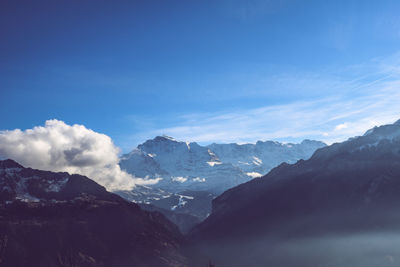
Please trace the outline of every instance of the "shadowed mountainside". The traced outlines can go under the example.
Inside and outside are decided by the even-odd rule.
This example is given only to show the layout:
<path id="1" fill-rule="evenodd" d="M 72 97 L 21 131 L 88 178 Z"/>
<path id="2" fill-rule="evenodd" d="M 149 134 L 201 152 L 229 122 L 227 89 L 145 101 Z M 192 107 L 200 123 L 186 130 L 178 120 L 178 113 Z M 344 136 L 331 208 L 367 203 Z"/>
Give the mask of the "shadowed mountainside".
<path id="1" fill-rule="evenodd" d="M 358 137 L 317 150 L 309 160 L 301 160 L 292 165 L 282 164 L 260 179 L 256 179 L 231 189 L 214 199 L 212 212 L 210 216 L 190 233 L 193 246 L 200 257 L 214 259 L 218 266 L 264 266 L 269 264 L 273 266 L 348 266 L 391 266 L 391 260 L 385 261 L 387 255 L 390 259 L 400 257 L 400 251 L 392 249 L 389 243 L 399 244 L 400 206 L 400 120 L 394 124 L 377 127 Z M 349 239 L 355 246 L 349 247 Z M 374 252 L 377 258 L 369 258 Z M 382 238 L 392 236 L 393 240 Z M 197 266 L 195 259 L 192 266 Z M 322 247 L 329 251 L 321 251 Z M 363 260 L 360 255 L 366 256 Z"/>
<path id="2" fill-rule="evenodd" d="M 0 266 L 13 266 L 17 267 L 28 266 L 186 266 L 186 258 L 179 252 L 184 241 L 176 226 L 159 213 L 143 211 L 138 205 L 126 201 L 118 196 L 108 192 L 101 186 L 86 177 L 78 175 L 70 175 L 66 173 L 56 173 L 25 168 L 11 160 L 0 161 Z"/>

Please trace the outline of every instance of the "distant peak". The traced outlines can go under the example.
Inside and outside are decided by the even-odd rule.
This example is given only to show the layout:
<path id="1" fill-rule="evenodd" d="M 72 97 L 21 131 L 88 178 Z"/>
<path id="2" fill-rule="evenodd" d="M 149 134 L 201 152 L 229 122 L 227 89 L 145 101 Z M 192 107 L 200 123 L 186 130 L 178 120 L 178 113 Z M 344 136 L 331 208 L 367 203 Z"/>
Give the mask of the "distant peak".
<path id="1" fill-rule="evenodd" d="M 364 133 L 364 136 L 366 136 L 371 134 L 379 127 L 375 126 L 374 127 L 368 130 Z M 349 139 L 353 139 L 355 138 L 351 138 Z"/>
<path id="2" fill-rule="evenodd" d="M 375 136 L 380 136 L 380 138 L 386 138 L 384 137 L 391 138 L 400 136 L 400 132 L 399 128 L 400 124 L 400 120 L 399 120 L 394 123 L 380 126 L 376 126 L 372 128 L 365 132 L 364 136 L 370 136 L 374 135 Z"/>
<path id="3" fill-rule="evenodd" d="M 326 144 L 324 142 L 316 140 L 306 139 L 302 141 L 301 144 L 317 144 L 326 146 Z"/>
<path id="4" fill-rule="evenodd" d="M 164 134 L 163 133 L 162 137 L 170 140 L 176 141 L 174 138 Z"/>
<path id="5" fill-rule="evenodd" d="M 153 139 L 156 140 L 165 140 L 174 141 L 178 141 L 172 137 L 165 135 L 161 135 L 163 136 L 157 136 Z"/>
<path id="6" fill-rule="evenodd" d="M 152 151 L 153 147 L 163 146 L 164 147 L 175 146 L 181 144 L 185 144 L 186 146 L 185 142 L 178 141 L 175 139 L 171 137 L 166 135 L 161 135 L 163 136 L 157 136 L 152 139 L 148 139 L 143 143 L 138 145 L 136 149 L 137 152 L 132 151 L 131 153 L 133 154 L 137 154 L 141 152 L 150 153 L 148 152 Z"/>
<path id="7" fill-rule="evenodd" d="M 22 168 L 24 167 L 15 161 L 10 159 L 5 159 L 7 160 L 0 160 L 0 167 L 1 169 L 12 168 Z"/>
<path id="8" fill-rule="evenodd" d="M 301 144 L 302 145 L 317 145 L 326 146 L 326 144 L 324 142 L 315 140 L 308 139 L 306 139 L 301 142 L 302 143 L 284 143 L 277 141 L 269 141 L 271 140 L 263 141 L 258 141 L 257 140 L 256 145 L 274 145 L 283 146 L 287 146 L 291 147 L 292 146 Z"/>
<path id="9" fill-rule="evenodd" d="M 256 145 L 281 145 L 283 144 L 277 141 L 268 140 L 264 141 L 259 140 L 259 141 L 256 142 Z"/>

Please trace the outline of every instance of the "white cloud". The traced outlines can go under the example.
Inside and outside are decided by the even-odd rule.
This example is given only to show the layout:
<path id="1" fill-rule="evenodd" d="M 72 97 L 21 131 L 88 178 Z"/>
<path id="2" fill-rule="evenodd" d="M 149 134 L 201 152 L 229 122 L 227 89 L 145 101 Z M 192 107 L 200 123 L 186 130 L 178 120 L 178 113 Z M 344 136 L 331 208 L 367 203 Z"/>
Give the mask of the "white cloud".
<path id="1" fill-rule="evenodd" d="M 344 123 L 340 124 L 335 127 L 335 131 L 338 131 L 348 128 L 348 124 L 347 123 Z"/>
<path id="2" fill-rule="evenodd" d="M 0 131 L 0 156 L 4 158 L 10 158 L 18 162 L 27 167 L 53 171 L 65 171 L 71 173 L 75 173 L 87 176 L 105 187 L 109 190 L 130 189 L 136 184 L 145 184 L 154 183 L 158 181 L 149 180 L 133 177 L 129 174 L 121 170 L 118 164 L 119 160 L 118 156 L 119 150 L 113 143 L 109 136 L 91 130 L 82 125 L 68 125 L 62 121 L 56 120 L 47 120 L 44 126 L 35 127 L 24 131 L 18 129 L 7 131 Z"/>
<path id="3" fill-rule="evenodd" d="M 172 181 L 179 182 L 179 183 L 183 183 L 187 181 L 187 178 L 183 177 L 172 177 Z"/>
<path id="4" fill-rule="evenodd" d="M 257 172 L 247 172 L 246 174 L 251 177 L 253 178 L 257 178 L 263 176 L 263 175 Z"/>

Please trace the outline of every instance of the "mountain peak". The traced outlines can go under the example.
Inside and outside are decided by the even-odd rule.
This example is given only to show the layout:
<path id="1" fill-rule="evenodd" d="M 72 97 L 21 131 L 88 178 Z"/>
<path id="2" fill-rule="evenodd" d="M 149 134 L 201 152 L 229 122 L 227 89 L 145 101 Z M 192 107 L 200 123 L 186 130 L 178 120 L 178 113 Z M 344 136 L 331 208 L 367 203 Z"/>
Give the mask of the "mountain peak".
<path id="1" fill-rule="evenodd" d="M 326 145 L 324 142 L 315 140 L 308 139 L 304 139 L 300 144 L 321 144 Z"/>
<path id="2" fill-rule="evenodd" d="M 74 174 L 71 175 L 64 172 L 55 172 L 45 171 L 29 168 L 25 168 L 13 160 L 0 160 L 0 200 L 10 200 L 8 201 L 20 200 L 26 202 L 31 202 L 48 201 L 53 199 L 60 200 L 69 200 L 86 195 L 92 196 L 102 200 L 117 199 L 115 195 L 107 192 L 105 188 L 85 176 Z M 2 187 L 7 189 L 1 191 Z"/>
<path id="3" fill-rule="evenodd" d="M 381 138 L 387 138 L 392 139 L 392 138 L 400 136 L 400 120 L 399 120 L 394 123 L 380 126 L 376 126 L 369 130 L 365 132 L 364 136 L 377 136 Z"/>
<path id="4" fill-rule="evenodd" d="M 142 150 L 143 150 L 144 147 L 161 146 L 168 146 L 171 144 L 183 143 L 171 137 L 164 135 L 161 136 L 157 136 L 152 139 L 149 139 L 147 140 L 143 143 L 137 146 L 137 149 Z"/>
<path id="5" fill-rule="evenodd" d="M 5 159 L 7 160 L 0 160 L 0 169 L 13 168 L 22 168 L 24 167 L 15 161 L 10 159 Z"/>
<path id="6" fill-rule="evenodd" d="M 162 136 L 158 136 L 154 139 L 166 140 L 173 141 L 177 141 L 176 139 L 167 135 L 163 134 Z"/>

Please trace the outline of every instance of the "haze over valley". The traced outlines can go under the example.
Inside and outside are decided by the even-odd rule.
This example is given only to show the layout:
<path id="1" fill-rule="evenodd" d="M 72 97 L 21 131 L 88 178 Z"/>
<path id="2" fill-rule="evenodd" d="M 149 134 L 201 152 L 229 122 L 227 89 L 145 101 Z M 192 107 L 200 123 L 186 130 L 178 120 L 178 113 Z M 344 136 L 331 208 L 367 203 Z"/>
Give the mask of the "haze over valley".
<path id="1" fill-rule="evenodd" d="M 124 1 L 2 0 L 0 4 L 0 267 L 359 267 L 393 267 L 400 263 L 400 1 L 340 0 L 335 1 L 251 0 L 178 1 L 174 0 Z"/>

